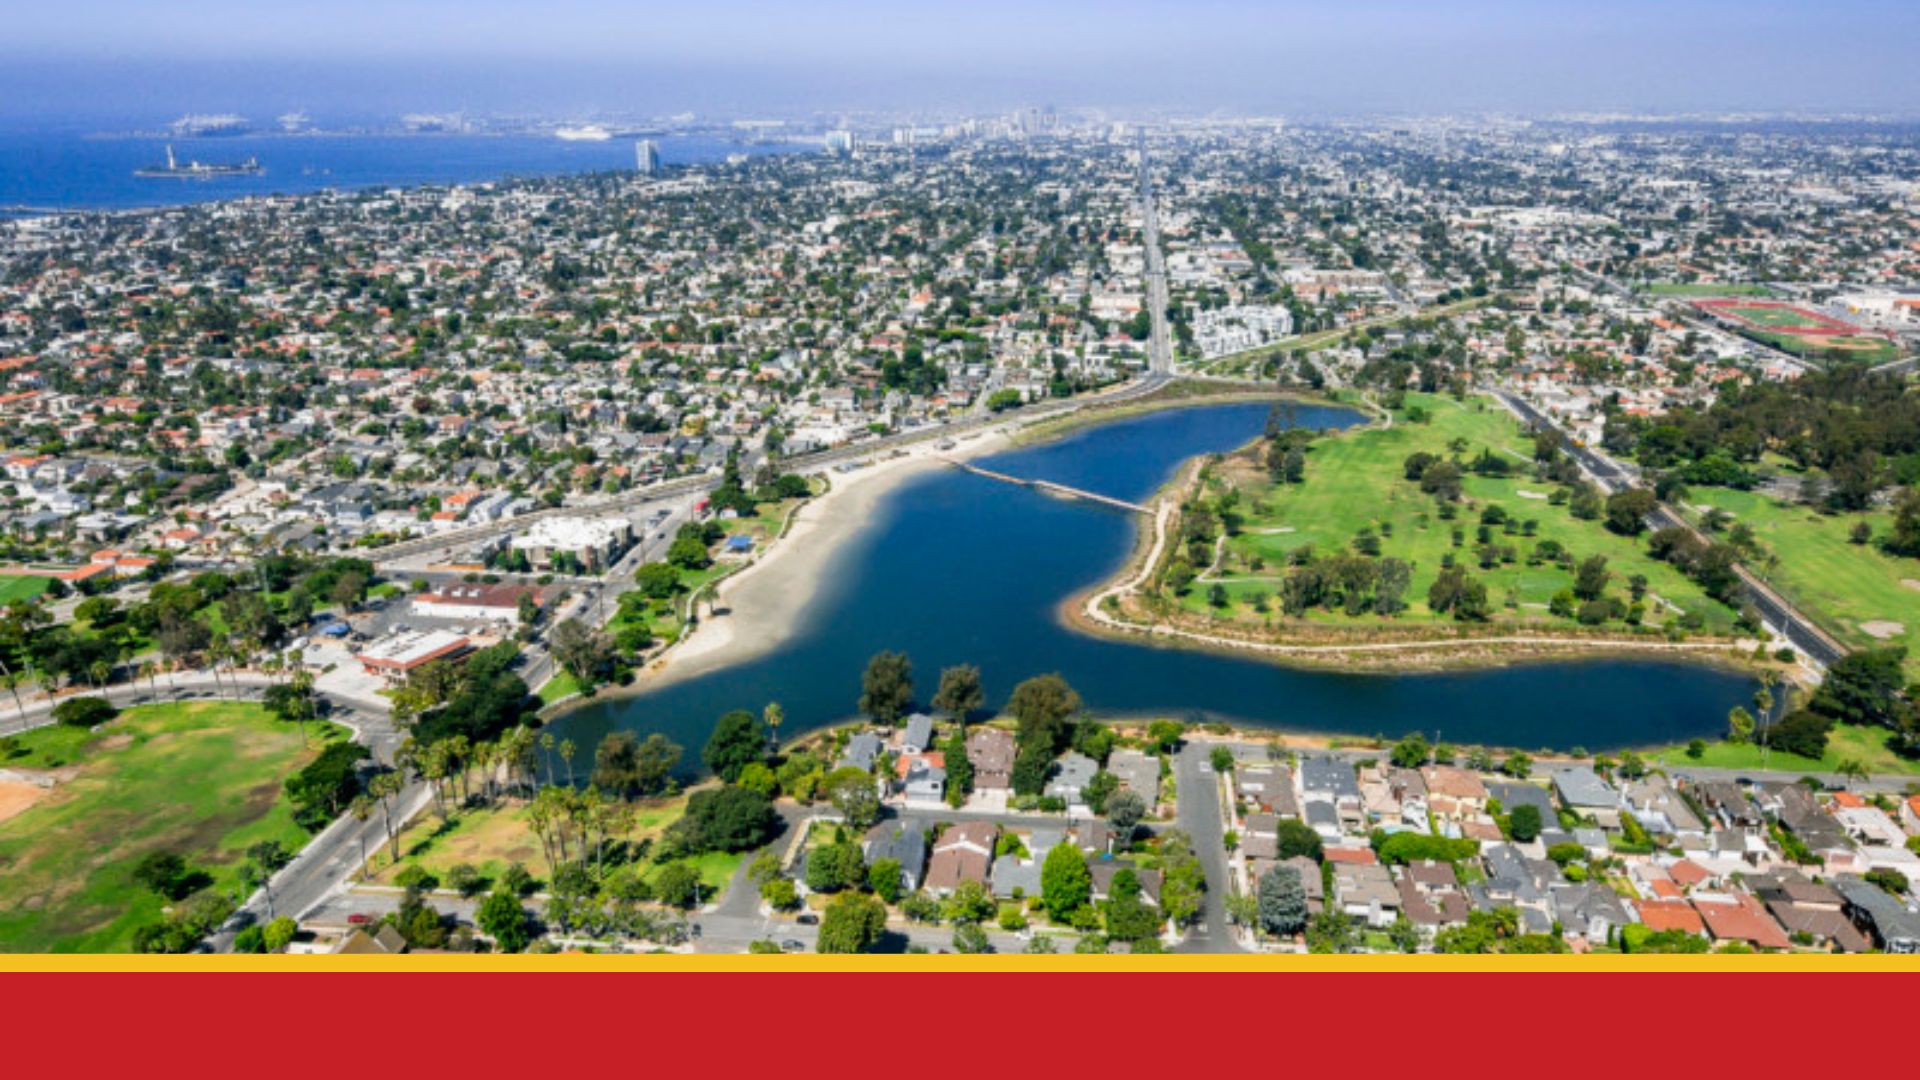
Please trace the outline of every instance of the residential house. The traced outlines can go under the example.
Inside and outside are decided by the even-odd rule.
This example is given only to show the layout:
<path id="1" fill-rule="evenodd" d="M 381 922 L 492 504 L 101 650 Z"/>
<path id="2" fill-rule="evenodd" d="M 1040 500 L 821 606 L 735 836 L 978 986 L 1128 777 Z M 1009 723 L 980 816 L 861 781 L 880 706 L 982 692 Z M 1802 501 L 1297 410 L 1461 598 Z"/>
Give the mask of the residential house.
<path id="1" fill-rule="evenodd" d="M 902 892 L 913 892 L 919 888 L 926 871 L 926 839 L 921 829 L 893 821 L 878 823 L 869 829 L 863 838 L 862 849 L 865 860 L 869 866 L 882 859 L 893 859 L 902 867 Z"/>
<path id="2" fill-rule="evenodd" d="M 1604 828 L 1619 828 L 1620 800 L 1618 793 L 1589 766 L 1580 765 L 1557 769 L 1551 775 L 1551 782 L 1563 806 L 1582 817 L 1591 817 Z"/>
<path id="3" fill-rule="evenodd" d="M 949 895 L 962 881 L 972 881 L 984 886 L 989 885 L 991 864 L 994 860 L 998 829 L 993 823 L 975 821 L 949 826 L 936 841 L 926 874 L 925 889 L 936 896 Z"/>

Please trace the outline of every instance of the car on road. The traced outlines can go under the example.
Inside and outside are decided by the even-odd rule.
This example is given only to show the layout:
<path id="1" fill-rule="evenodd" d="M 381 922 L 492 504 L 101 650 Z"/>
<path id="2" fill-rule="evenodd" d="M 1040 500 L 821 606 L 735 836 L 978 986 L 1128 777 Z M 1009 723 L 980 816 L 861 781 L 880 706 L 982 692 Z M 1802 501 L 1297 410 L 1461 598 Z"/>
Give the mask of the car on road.
<path id="1" fill-rule="evenodd" d="M 819 921 L 818 916 L 810 913 L 799 915 L 796 922 L 801 925 L 817 925 Z"/>
<path id="2" fill-rule="evenodd" d="M 780 943 L 780 947 L 783 952 L 801 952 L 805 950 L 805 944 L 797 939 L 789 939 Z"/>

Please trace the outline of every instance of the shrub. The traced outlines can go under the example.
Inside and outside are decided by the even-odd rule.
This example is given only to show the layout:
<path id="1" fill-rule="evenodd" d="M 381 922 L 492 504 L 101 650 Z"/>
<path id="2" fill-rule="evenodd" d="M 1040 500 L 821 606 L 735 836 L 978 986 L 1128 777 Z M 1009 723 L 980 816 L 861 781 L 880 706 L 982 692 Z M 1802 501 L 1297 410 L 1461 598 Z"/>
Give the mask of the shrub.
<path id="1" fill-rule="evenodd" d="M 90 728 L 111 720 L 117 715 L 118 710 L 104 698 L 94 697 L 78 697 L 65 700 L 55 705 L 52 711 L 53 719 L 64 725 L 85 728 Z"/>

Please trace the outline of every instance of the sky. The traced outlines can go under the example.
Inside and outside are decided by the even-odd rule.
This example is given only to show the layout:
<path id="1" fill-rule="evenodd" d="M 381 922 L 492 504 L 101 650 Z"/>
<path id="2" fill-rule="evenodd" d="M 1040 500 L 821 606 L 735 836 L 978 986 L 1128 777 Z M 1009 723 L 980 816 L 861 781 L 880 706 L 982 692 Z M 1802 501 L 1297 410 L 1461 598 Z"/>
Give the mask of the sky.
<path id="1" fill-rule="evenodd" d="M 990 110 L 1022 105 L 1325 115 L 1489 111 L 1530 114 L 1564 111 L 1774 111 L 1920 113 L 1920 3 L 1913 0 L 1661 0 L 1183 0 L 974 0 L 823 0 L 614 3 L 607 0 L 74 0 L 12 7 L 0 32 L 0 119 L 161 121 L 185 111 L 231 110 L 261 116 L 301 107 L 321 121 L 432 111 L 590 116 L 595 113 L 774 115 L 811 111 Z"/>

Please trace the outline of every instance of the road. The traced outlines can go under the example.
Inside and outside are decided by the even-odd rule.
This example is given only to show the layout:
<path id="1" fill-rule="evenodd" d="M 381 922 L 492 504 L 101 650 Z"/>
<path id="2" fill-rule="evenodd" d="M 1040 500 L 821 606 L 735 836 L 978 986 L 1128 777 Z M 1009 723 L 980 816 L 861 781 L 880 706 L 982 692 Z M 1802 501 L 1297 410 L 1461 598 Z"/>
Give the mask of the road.
<path id="1" fill-rule="evenodd" d="M 1156 375 L 1169 375 L 1173 370 L 1173 358 L 1167 316 L 1169 301 L 1167 280 L 1157 221 L 1146 142 L 1143 132 L 1139 145 L 1139 177 L 1143 224 L 1147 294 L 1145 300 L 1150 313 L 1149 372 Z"/>
<path id="2" fill-rule="evenodd" d="M 1243 951 L 1229 924 L 1224 900 L 1230 890 L 1217 778 L 1207 758 L 1215 743 L 1189 740 L 1179 751 L 1174 762 L 1177 796 L 1177 822 L 1188 833 L 1205 870 L 1206 888 L 1202 917 L 1176 952 L 1230 953 Z"/>
<path id="3" fill-rule="evenodd" d="M 1015 413 L 974 415 L 912 429 L 831 449 L 779 459 L 778 468 L 791 472 L 817 472 L 845 462 L 860 460 L 906 445 L 938 438 L 952 438 L 1002 423 L 1048 419 L 1085 408 L 1125 402 L 1153 393 L 1168 381 L 1171 360 L 1168 352 L 1166 369 L 1152 370 L 1145 376 L 1107 391 L 1029 405 Z M 534 511 L 530 513 L 355 552 L 381 568 L 398 567 L 407 559 L 441 553 L 456 554 L 480 541 L 525 529 L 529 523 L 545 518 L 593 516 L 625 511 L 662 500 L 703 495 L 719 484 L 717 472 L 659 482 L 601 499 Z"/>
<path id="4" fill-rule="evenodd" d="M 1822 667 L 1831 665 L 1849 652 L 1847 648 L 1742 564 L 1734 568 L 1766 624 L 1776 630 L 1800 652 Z M 1562 433 L 1563 446 L 1606 493 L 1613 493 L 1634 485 L 1639 479 L 1638 471 L 1568 437 L 1549 417 L 1515 393 L 1494 387 L 1491 392 L 1526 423 Z M 1661 502 L 1647 518 L 1652 528 L 1680 527 L 1697 536 L 1701 535 L 1677 510 Z"/>

